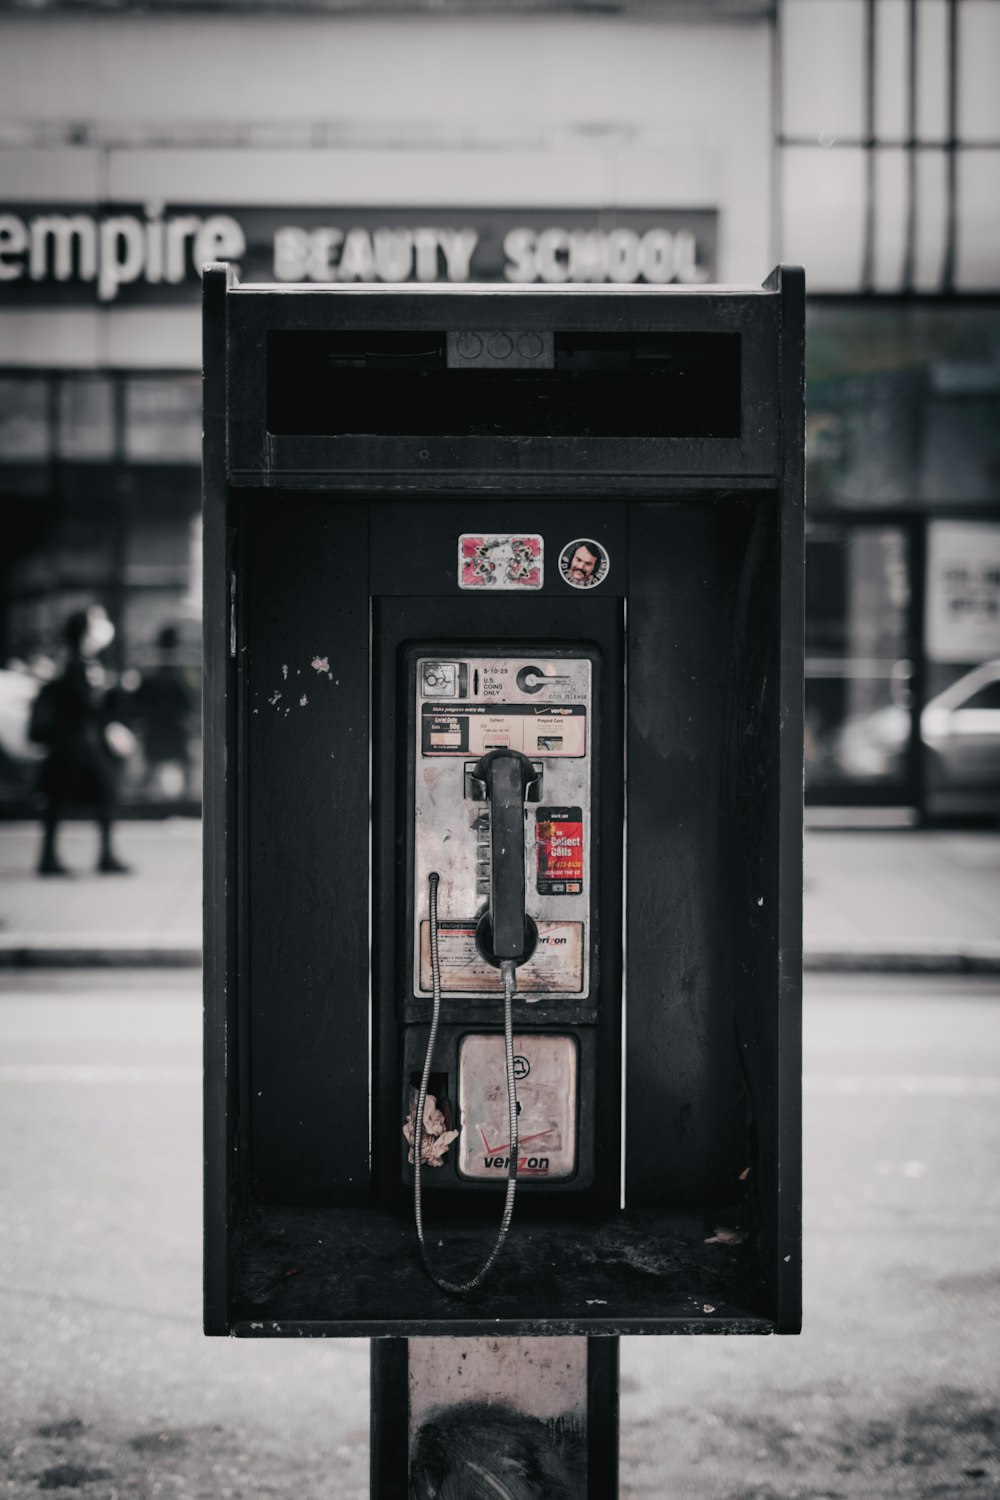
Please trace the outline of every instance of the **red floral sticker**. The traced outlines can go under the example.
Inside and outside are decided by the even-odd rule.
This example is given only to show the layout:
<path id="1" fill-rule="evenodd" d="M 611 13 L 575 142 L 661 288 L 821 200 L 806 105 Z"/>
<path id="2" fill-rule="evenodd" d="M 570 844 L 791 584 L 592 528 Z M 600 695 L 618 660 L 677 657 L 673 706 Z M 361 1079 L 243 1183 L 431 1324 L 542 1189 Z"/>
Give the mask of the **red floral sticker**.
<path id="1" fill-rule="evenodd" d="M 543 581 L 543 538 L 536 534 L 515 535 L 507 534 L 462 534 L 459 539 L 458 567 L 460 588 L 467 590 L 477 589 L 499 591 L 541 588 Z"/>

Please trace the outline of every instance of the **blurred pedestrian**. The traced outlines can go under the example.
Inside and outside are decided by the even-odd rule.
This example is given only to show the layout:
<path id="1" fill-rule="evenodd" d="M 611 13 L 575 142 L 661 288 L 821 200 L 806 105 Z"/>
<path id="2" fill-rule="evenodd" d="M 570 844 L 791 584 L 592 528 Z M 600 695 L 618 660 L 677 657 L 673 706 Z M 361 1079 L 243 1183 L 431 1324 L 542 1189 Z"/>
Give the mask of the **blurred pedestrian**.
<path id="1" fill-rule="evenodd" d="M 28 736 L 47 750 L 39 775 L 39 788 L 44 799 L 42 844 L 38 867 L 40 876 L 58 876 L 72 873 L 59 859 L 57 844 L 58 826 L 71 811 L 81 808 L 94 815 L 101 835 L 97 871 L 103 874 L 129 874 L 129 867 L 116 856 L 113 843 L 113 827 L 117 806 L 117 763 L 131 752 L 134 742 L 130 729 L 109 717 L 106 695 L 102 693 L 103 671 L 97 658 L 114 637 L 114 627 L 102 606 L 95 604 L 69 615 L 63 629 L 67 658 L 61 674 L 40 688 L 32 709 Z"/>
<path id="2" fill-rule="evenodd" d="M 170 796 L 169 771 L 174 767 L 179 773 L 179 793 L 189 795 L 191 779 L 191 739 L 195 700 L 184 673 L 176 658 L 180 637 L 176 625 L 166 625 L 160 630 L 156 644 L 161 659 L 143 678 L 133 697 L 132 712 L 142 740 L 145 768 L 141 790 L 152 791 L 161 796 Z"/>

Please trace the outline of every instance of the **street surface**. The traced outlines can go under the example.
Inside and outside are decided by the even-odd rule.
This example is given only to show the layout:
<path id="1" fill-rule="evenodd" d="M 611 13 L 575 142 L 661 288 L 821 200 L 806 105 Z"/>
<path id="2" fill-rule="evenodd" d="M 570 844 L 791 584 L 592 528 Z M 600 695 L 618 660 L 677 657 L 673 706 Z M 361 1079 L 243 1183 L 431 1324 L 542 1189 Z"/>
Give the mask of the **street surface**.
<path id="1" fill-rule="evenodd" d="M 0 975 L 0 1131 L 6 1146 L 0 1170 L 0 1290 L 4 1326 L 0 1406 L 0 1496 L 16 1500 L 49 1489 L 77 1490 L 94 1500 L 162 1496 L 358 1500 L 367 1495 L 368 1347 L 363 1343 L 204 1340 L 200 1332 L 200 1005 L 196 974 L 185 972 L 33 972 Z M 720 1500 L 877 1500 L 891 1496 L 1000 1496 L 1000 1180 L 1000 980 L 813 977 L 809 980 L 806 1014 L 806 1330 L 800 1339 L 633 1339 L 622 1342 L 622 1496 Z"/>
<path id="2" fill-rule="evenodd" d="M 696 1497 L 700 1500 L 831 1500 L 912 1496 L 1000 1496 L 1000 992 L 995 981 L 813 977 L 806 990 L 804 1331 L 800 1338 L 628 1340 L 622 1349 L 622 1474 L 624 1495 Z"/>

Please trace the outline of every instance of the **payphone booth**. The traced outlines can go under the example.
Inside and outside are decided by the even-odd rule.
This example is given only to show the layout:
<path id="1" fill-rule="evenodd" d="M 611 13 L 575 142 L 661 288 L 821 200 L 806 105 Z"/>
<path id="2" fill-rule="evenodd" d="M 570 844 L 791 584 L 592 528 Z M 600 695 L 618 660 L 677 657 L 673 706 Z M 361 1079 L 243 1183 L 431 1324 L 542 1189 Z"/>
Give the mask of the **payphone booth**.
<path id="1" fill-rule="evenodd" d="M 803 274 L 780 268 L 763 287 L 243 287 L 220 265 L 205 272 L 206 1329 L 235 1335 L 504 1336 L 796 1332 L 800 1305 L 799 1087 L 802 728 Z"/>

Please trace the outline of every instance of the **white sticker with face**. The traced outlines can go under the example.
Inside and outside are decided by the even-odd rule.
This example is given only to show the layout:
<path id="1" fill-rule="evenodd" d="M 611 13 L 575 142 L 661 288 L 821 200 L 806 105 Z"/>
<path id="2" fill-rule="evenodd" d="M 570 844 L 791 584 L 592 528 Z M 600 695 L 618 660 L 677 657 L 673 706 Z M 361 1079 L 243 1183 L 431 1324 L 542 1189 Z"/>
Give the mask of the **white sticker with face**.
<path id="1" fill-rule="evenodd" d="M 575 538 L 562 548 L 559 558 L 559 572 L 564 582 L 577 589 L 591 589 L 604 582 L 610 570 L 610 557 L 605 547 L 589 538 Z"/>

